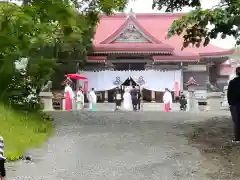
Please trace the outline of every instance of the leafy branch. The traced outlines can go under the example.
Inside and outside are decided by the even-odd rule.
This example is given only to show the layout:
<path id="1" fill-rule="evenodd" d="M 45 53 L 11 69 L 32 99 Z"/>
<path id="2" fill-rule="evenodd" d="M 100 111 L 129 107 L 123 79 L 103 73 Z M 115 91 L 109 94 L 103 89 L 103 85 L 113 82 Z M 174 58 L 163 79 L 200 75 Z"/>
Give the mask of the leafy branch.
<path id="1" fill-rule="evenodd" d="M 199 0 L 165 0 L 161 1 L 159 0 L 155 0 L 153 4 L 153 8 L 161 9 L 166 7 L 166 11 L 182 10 L 182 8 L 187 6 L 195 9 L 190 12 L 184 15 L 178 19 L 174 21 L 168 31 L 167 38 L 177 35 L 182 36 L 184 40 L 182 48 L 187 48 L 191 43 L 193 46 L 200 47 L 201 45 L 206 46 L 208 45 L 211 39 L 215 39 L 220 33 L 222 40 L 228 36 L 233 36 L 236 40 L 236 44 L 239 45 L 240 43 L 240 34 L 239 30 L 240 26 L 240 0 L 223 0 L 217 5 L 209 9 L 202 9 L 201 4 Z"/>

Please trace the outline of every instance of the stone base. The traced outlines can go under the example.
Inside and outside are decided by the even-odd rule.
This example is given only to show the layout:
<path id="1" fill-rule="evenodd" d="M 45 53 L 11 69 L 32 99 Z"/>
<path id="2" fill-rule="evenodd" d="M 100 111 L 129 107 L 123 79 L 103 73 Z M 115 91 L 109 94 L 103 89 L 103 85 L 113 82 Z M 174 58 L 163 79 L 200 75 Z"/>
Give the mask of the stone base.
<path id="1" fill-rule="evenodd" d="M 53 108 L 53 102 L 52 100 L 53 96 L 52 92 L 41 92 L 40 95 L 43 105 L 43 111 L 51 111 L 55 110 Z"/>
<path id="2" fill-rule="evenodd" d="M 189 112 L 199 112 L 200 111 L 198 105 L 198 101 L 196 100 L 194 101 L 192 101 L 192 103 L 190 107 L 189 108 Z"/>
<path id="3" fill-rule="evenodd" d="M 226 101 L 222 102 L 222 103 L 220 107 L 221 110 L 229 110 L 229 105 L 227 101 Z"/>
<path id="4" fill-rule="evenodd" d="M 145 102 L 141 103 L 141 111 L 147 112 L 148 111 L 154 111 L 163 112 L 164 110 L 164 104 L 162 103 L 154 103 L 148 102 Z M 97 111 L 115 111 L 115 103 L 97 103 Z M 173 103 L 171 108 L 172 108 L 171 112 L 178 112 L 180 111 L 179 104 L 180 103 Z M 87 102 L 84 111 L 88 111 L 89 110 L 88 108 L 89 104 Z M 124 111 L 124 110 L 122 107 L 120 111 Z"/>
<path id="5" fill-rule="evenodd" d="M 208 92 L 207 97 L 207 111 L 220 111 L 221 101 L 221 94 L 223 93 L 219 92 Z"/>

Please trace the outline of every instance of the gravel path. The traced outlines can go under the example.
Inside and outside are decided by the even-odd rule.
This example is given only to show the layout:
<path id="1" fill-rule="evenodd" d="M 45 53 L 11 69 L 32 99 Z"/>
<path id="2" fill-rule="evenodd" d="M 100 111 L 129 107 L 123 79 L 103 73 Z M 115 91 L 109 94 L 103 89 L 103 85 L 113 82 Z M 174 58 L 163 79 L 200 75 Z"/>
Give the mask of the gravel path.
<path id="1" fill-rule="evenodd" d="M 98 112 L 94 113 L 88 112 L 84 112 L 80 115 L 64 112 L 54 112 L 56 127 L 56 132 L 42 148 L 28 152 L 33 158 L 33 162 L 29 163 L 21 161 L 8 165 L 9 171 L 7 180 L 16 180 L 18 179 L 29 180 L 126 180 L 206 180 L 211 179 L 202 172 L 204 158 L 197 148 L 190 146 L 188 141 L 184 135 L 184 130 L 177 126 L 190 121 L 201 121 L 213 115 L 202 113 L 197 114 L 185 113 L 141 112 Z"/>

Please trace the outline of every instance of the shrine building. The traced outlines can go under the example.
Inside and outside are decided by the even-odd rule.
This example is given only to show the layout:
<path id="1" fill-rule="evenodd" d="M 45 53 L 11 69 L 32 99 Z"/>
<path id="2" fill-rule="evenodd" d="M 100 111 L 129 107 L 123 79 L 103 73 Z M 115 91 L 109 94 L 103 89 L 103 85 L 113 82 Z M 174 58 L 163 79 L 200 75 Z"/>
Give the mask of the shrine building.
<path id="1" fill-rule="evenodd" d="M 135 13 L 131 12 L 127 14 L 121 12 L 111 16 L 101 15 L 99 23 L 96 28 L 96 32 L 93 41 L 93 49 L 92 53 L 88 55 L 86 66 L 84 69 L 78 70 L 80 74 L 84 75 L 89 79 L 88 88 L 94 88 L 98 92 L 102 92 L 104 101 L 109 101 L 112 89 L 122 84 L 126 79 L 131 78 L 142 86 L 145 92 L 146 99 L 150 101 L 161 101 L 161 93 L 167 88 L 174 92 L 174 83 L 178 82 L 180 90 L 186 90 L 185 84 L 191 79 L 195 81 L 198 85 L 197 90 L 207 90 L 209 84 L 217 87 L 218 91 L 222 91 L 224 86 L 228 83 L 228 74 L 221 72 L 222 67 L 234 50 L 223 49 L 210 44 L 208 46 L 199 48 L 189 47 L 182 50 L 183 38 L 178 36 L 166 39 L 167 32 L 173 21 L 181 17 L 182 13 Z"/>

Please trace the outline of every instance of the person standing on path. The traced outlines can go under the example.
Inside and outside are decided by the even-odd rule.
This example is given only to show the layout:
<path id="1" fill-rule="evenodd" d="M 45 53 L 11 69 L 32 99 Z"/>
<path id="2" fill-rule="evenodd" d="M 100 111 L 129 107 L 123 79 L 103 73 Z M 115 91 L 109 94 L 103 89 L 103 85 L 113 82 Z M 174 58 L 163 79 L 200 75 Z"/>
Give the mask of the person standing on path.
<path id="1" fill-rule="evenodd" d="M 115 97 L 114 97 L 116 105 L 115 110 L 119 110 L 121 106 L 122 98 L 122 96 L 119 88 L 117 88 L 115 93 Z"/>
<path id="2" fill-rule="evenodd" d="M 70 85 L 71 83 L 70 79 L 69 81 L 66 85 L 64 92 L 65 102 L 65 110 L 68 111 L 72 110 L 73 106 L 74 93 Z"/>
<path id="3" fill-rule="evenodd" d="M 123 95 L 123 109 L 129 111 L 133 110 L 132 109 L 132 100 L 130 92 L 130 89 L 129 88 L 125 88 L 125 91 Z"/>
<path id="4" fill-rule="evenodd" d="M 137 108 L 140 112 L 141 108 L 141 98 L 142 98 L 140 86 L 138 86 L 137 93 Z"/>
<path id="5" fill-rule="evenodd" d="M 4 156 L 4 150 L 3 152 L 4 144 L 3 138 L 4 137 L 0 136 L 0 180 L 6 176 L 5 164 L 6 158 Z"/>
<path id="6" fill-rule="evenodd" d="M 236 76 L 234 79 L 230 80 L 228 87 L 227 95 L 228 103 L 230 107 L 230 110 L 232 118 L 234 125 L 234 139 L 231 141 L 234 143 L 239 143 L 240 145 L 240 67 L 237 67 L 236 70 Z"/>
<path id="7" fill-rule="evenodd" d="M 78 110 L 82 110 L 84 107 L 84 95 L 81 87 L 80 87 L 77 92 L 76 97 L 76 109 Z"/>
<path id="8" fill-rule="evenodd" d="M 170 112 L 171 108 L 172 100 L 172 94 L 170 92 L 167 88 L 165 88 L 165 92 L 163 96 L 164 110 L 166 112 Z"/>
<path id="9" fill-rule="evenodd" d="M 182 111 L 186 111 L 187 109 L 187 101 L 185 97 L 186 96 L 182 94 L 179 99 L 180 107 L 181 112 Z"/>
<path id="10" fill-rule="evenodd" d="M 92 111 L 96 111 L 97 97 L 95 93 L 94 89 L 93 87 L 89 93 L 89 109 Z"/>
<path id="11" fill-rule="evenodd" d="M 137 97 L 138 91 L 134 85 L 133 84 L 130 94 L 131 94 L 132 102 L 133 110 L 136 111 L 137 109 Z"/>

